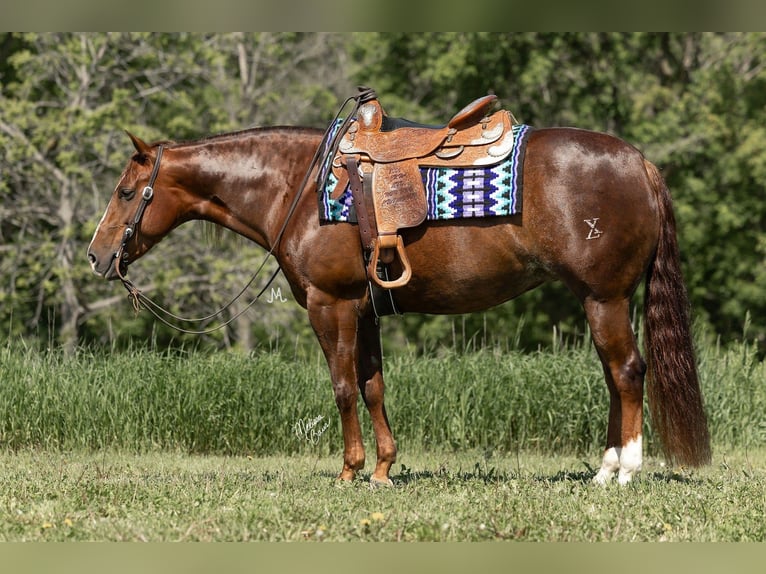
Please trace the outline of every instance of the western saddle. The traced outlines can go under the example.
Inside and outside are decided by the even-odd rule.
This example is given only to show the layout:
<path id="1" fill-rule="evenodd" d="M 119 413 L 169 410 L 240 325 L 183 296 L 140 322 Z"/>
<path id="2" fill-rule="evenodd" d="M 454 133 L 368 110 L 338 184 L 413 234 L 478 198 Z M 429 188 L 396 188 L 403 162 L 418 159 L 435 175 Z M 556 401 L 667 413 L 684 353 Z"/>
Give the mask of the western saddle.
<path id="1" fill-rule="evenodd" d="M 355 114 L 341 131 L 332 162 L 332 171 L 338 181 L 331 195 L 336 200 L 350 184 L 361 238 L 367 261 L 367 277 L 384 289 L 393 289 L 407 284 L 413 274 L 399 230 L 418 226 L 425 220 L 428 207 L 420 167 L 478 167 L 496 164 L 509 154 L 514 144 L 510 113 L 500 110 L 490 114 L 490 110 L 498 99 L 494 94 L 480 97 L 459 111 L 444 126 L 429 126 L 386 115 L 373 90 L 361 88 Z M 401 276 L 392 280 L 379 276 L 380 264 L 388 265 L 398 257 L 402 269 Z"/>

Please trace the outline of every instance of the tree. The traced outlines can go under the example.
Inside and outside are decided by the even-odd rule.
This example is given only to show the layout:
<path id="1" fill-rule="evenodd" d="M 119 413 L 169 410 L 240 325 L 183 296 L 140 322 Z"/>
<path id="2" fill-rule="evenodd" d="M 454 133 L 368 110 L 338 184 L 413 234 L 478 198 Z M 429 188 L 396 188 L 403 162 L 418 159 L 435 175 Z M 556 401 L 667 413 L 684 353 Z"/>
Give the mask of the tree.
<path id="1" fill-rule="evenodd" d="M 725 341 L 741 337 L 746 324 L 763 349 L 766 342 L 766 232 L 763 190 L 766 183 L 766 95 L 766 35 L 759 33 L 421 33 L 360 33 L 356 34 L 270 33 L 194 34 L 112 33 L 4 34 L 0 35 L 0 320 L 7 334 L 73 346 L 79 341 L 116 344 L 131 338 L 188 341 L 142 314 L 134 316 L 118 287 L 92 278 L 84 253 L 110 192 L 132 150 L 124 128 L 146 139 L 188 139 L 254 125 L 296 124 L 324 127 L 356 83 L 374 86 L 389 113 L 425 122 L 440 122 L 473 99 L 492 90 L 520 121 L 536 126 L 568 125 L 611 132 L 634 144 L 661 168 L 674 197 L 683 263 L 695 316 Z M 198 225 L 183 226 L 130 271 L 133 279 L 174 310 L 197 315 L 221 305 L 243 285 L 263 255 L 260 249 L 224 233 L 222 241 L 208 246 Z M 455 318 L 408 317 L 383 323 L 398 339 L 462 346 L 469 340 L 501 343 L 519 340 L 529 348 L 550 343 L 552 326 L 564 337 L 579 336 L 585 325 L 577 302 L 557 284 L 533 291 L 490 312 Z M 288 305 L 263 307 L 256 318 L 249 313 L 232 328 L 203 341 L 210 344 L 253 346 L 255 336 L 308 329 L 301 309 Z"/>
<path id="2" fill-rule="evenodd" d="M 647 157 L 661 167 L 674 196 L 683 261 L 695 315 L 727 340 L 741 336 L 748 312 L 751 320 L 749 335 L 766 344 L 766 233 L 764 223 L 764 113 L 766 38 L 763 34 L 549 33 L 472 33 L 380 34 L 356 38 L 356 55 L 367 63 L 357 73 L 357 82 L 375 86 L 390 113 L 430 122 L 441 122 L 462 105 L 487 92 L 495 92 L 520 121 L 536 126 L 568 125 L 614 133 L 639 147 Z M 515 332 L 513 317 L 526 302 L 525 340 L 533 346 L 550 340 L 550 324 L 558 325 L 563 333 L 576 333 L 583 317 L 574 299 L 557 286 L 547 286 L 489 313 L 461 319 L 468 333 Z M 436 320 L 442 329 L 428 329 L 423 321 L 410 320 L 406 324 L 413 339 L 422 330 L 449 342 L 454 322 Z"/>
<path id="3" fill-rule="evenodd" d="M 128 308 L 114 293 L 114 286 L 93 280 L 83 253 L 118 175 L 130 156 L 130 143 L 121 131 L 127 128 L 145 138 L 186 139 L 257 124 L 286 123 L 315 123 L 331 115 L 337 98 L 332 90 L 348 91 L 342 81 L 343 37 L 312 34 L 229 34 L 223 35 L 134 33 L 92 34 L 58 33 L 54 34 L 2 34 L 0 48 L 7 57 L 0 69 L 0 150 L 0 239 L 3 258 L 0 264 L 2 315 L 10 335 L 31 335 L 72 348 L 79 340 L 111 340 L 110 313 L 117 313 L 126 333 L 147 334 L 155 327 L 146 315 L 129 321 Z M 187 298 L 192 315 L 223 297 L 219 289 L 199 289 L 180 276 L 185 273 L 203 282 L 224 272 L 227 283 L 242 283 L 260 250 L 224 242 L 223 251 L 237 249 L 239 270 L 220 263 L 234 259 L 191 248 L 200 243 L 199 228 L 191 227 L 177 231 L 178 239 L 162 247 L 173 252 L 167 259 L 190 262 L 185 269 L 164 268 L 149 274 L 138 266 L 131 270 L 141 286 L 151 282 L 160 297 L 169 291 Z M 218 341 L 230 342 L 230 333 L 222 333 Z M 253 330 L 246 318 L 241 333 Z M 160 336 L 168 339 L 174 336 L 159 328 Z"/>

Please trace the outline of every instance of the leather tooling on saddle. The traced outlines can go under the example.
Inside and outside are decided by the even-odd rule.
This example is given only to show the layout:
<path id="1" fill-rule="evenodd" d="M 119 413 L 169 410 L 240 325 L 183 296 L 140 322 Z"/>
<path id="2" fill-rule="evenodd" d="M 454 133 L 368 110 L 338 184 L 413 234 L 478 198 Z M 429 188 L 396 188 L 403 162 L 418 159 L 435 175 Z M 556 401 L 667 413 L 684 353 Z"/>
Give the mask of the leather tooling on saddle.
<path id="1" fill-rule="evenodd" d="M 426 126 L 386 115 L 374 92 L 369 89 L 370 95 L 359 103 L 356 115 L 349 122 L 337 145 L 337 150 L 319 187 L 319 215 L 322 222 L 357 221 L 368 262 L 367 277 L 385 290 L 404 286 L 411 278 L 411 269 L 399 230 L 419 226 L 427 220 L 510 215 L 521 211 L 521 180 L 524 146 L 530 126 L 515 123 L 507 110 L 491 111 L 497 99 L 494 95 L 479 98 L 461 110 L 445 126 Z M 375 271 L 383 264 L 392 263 L 397 257 L 402 269 L 400 277 L 388 280 Z M 329 129 L 338 129 L 344 123 L 340 120 Z"/>

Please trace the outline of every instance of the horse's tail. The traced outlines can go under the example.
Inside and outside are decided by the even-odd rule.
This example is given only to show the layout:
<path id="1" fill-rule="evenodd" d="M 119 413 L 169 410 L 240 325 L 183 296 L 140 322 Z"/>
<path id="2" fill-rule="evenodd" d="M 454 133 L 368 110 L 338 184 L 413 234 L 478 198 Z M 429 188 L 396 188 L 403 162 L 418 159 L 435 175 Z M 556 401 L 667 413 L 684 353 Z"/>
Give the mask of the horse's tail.
<path id="1" fill-rule="evenodd" d="M 647 394 L 653 428 L 660 438 L 666 456 L 671 463 L 697 467 L 709 463 L 711 459 L 710 438 L 700 388 L 692 339 L 688 297 L 681 272 L 675 220 L 669 191 L 656 166 L 644 159 L 646 170 L 657 199 L 660 221 L 658 245 L 646 277 L 644 315 L 645 328 L 644 341 L 644 352 L 647 364 Z"/>

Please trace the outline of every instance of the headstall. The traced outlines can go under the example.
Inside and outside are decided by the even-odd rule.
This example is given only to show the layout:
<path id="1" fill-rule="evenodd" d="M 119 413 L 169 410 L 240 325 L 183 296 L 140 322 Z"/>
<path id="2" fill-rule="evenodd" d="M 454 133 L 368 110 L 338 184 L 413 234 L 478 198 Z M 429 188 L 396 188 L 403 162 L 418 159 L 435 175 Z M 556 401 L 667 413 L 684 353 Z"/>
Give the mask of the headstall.
<path id="1" fill-rule="evenodd" d="M 119 247 L 114 256 L 117 275 L 124 282 L 126 281 L 120 269 L 123 259 L 127 266 L 128 253 L 124 250 L 132 236 L 133 237 L 147 207 L 154 195 L 154 187 L 158 174 L 164 147 L 160 144 L 157 150 L 157 154 L 150 177 L 148 184 L 143 189 L 141 195 L 141 201 L 137 209 L 132 222 L 128 224 L 125 230 Z"/>

